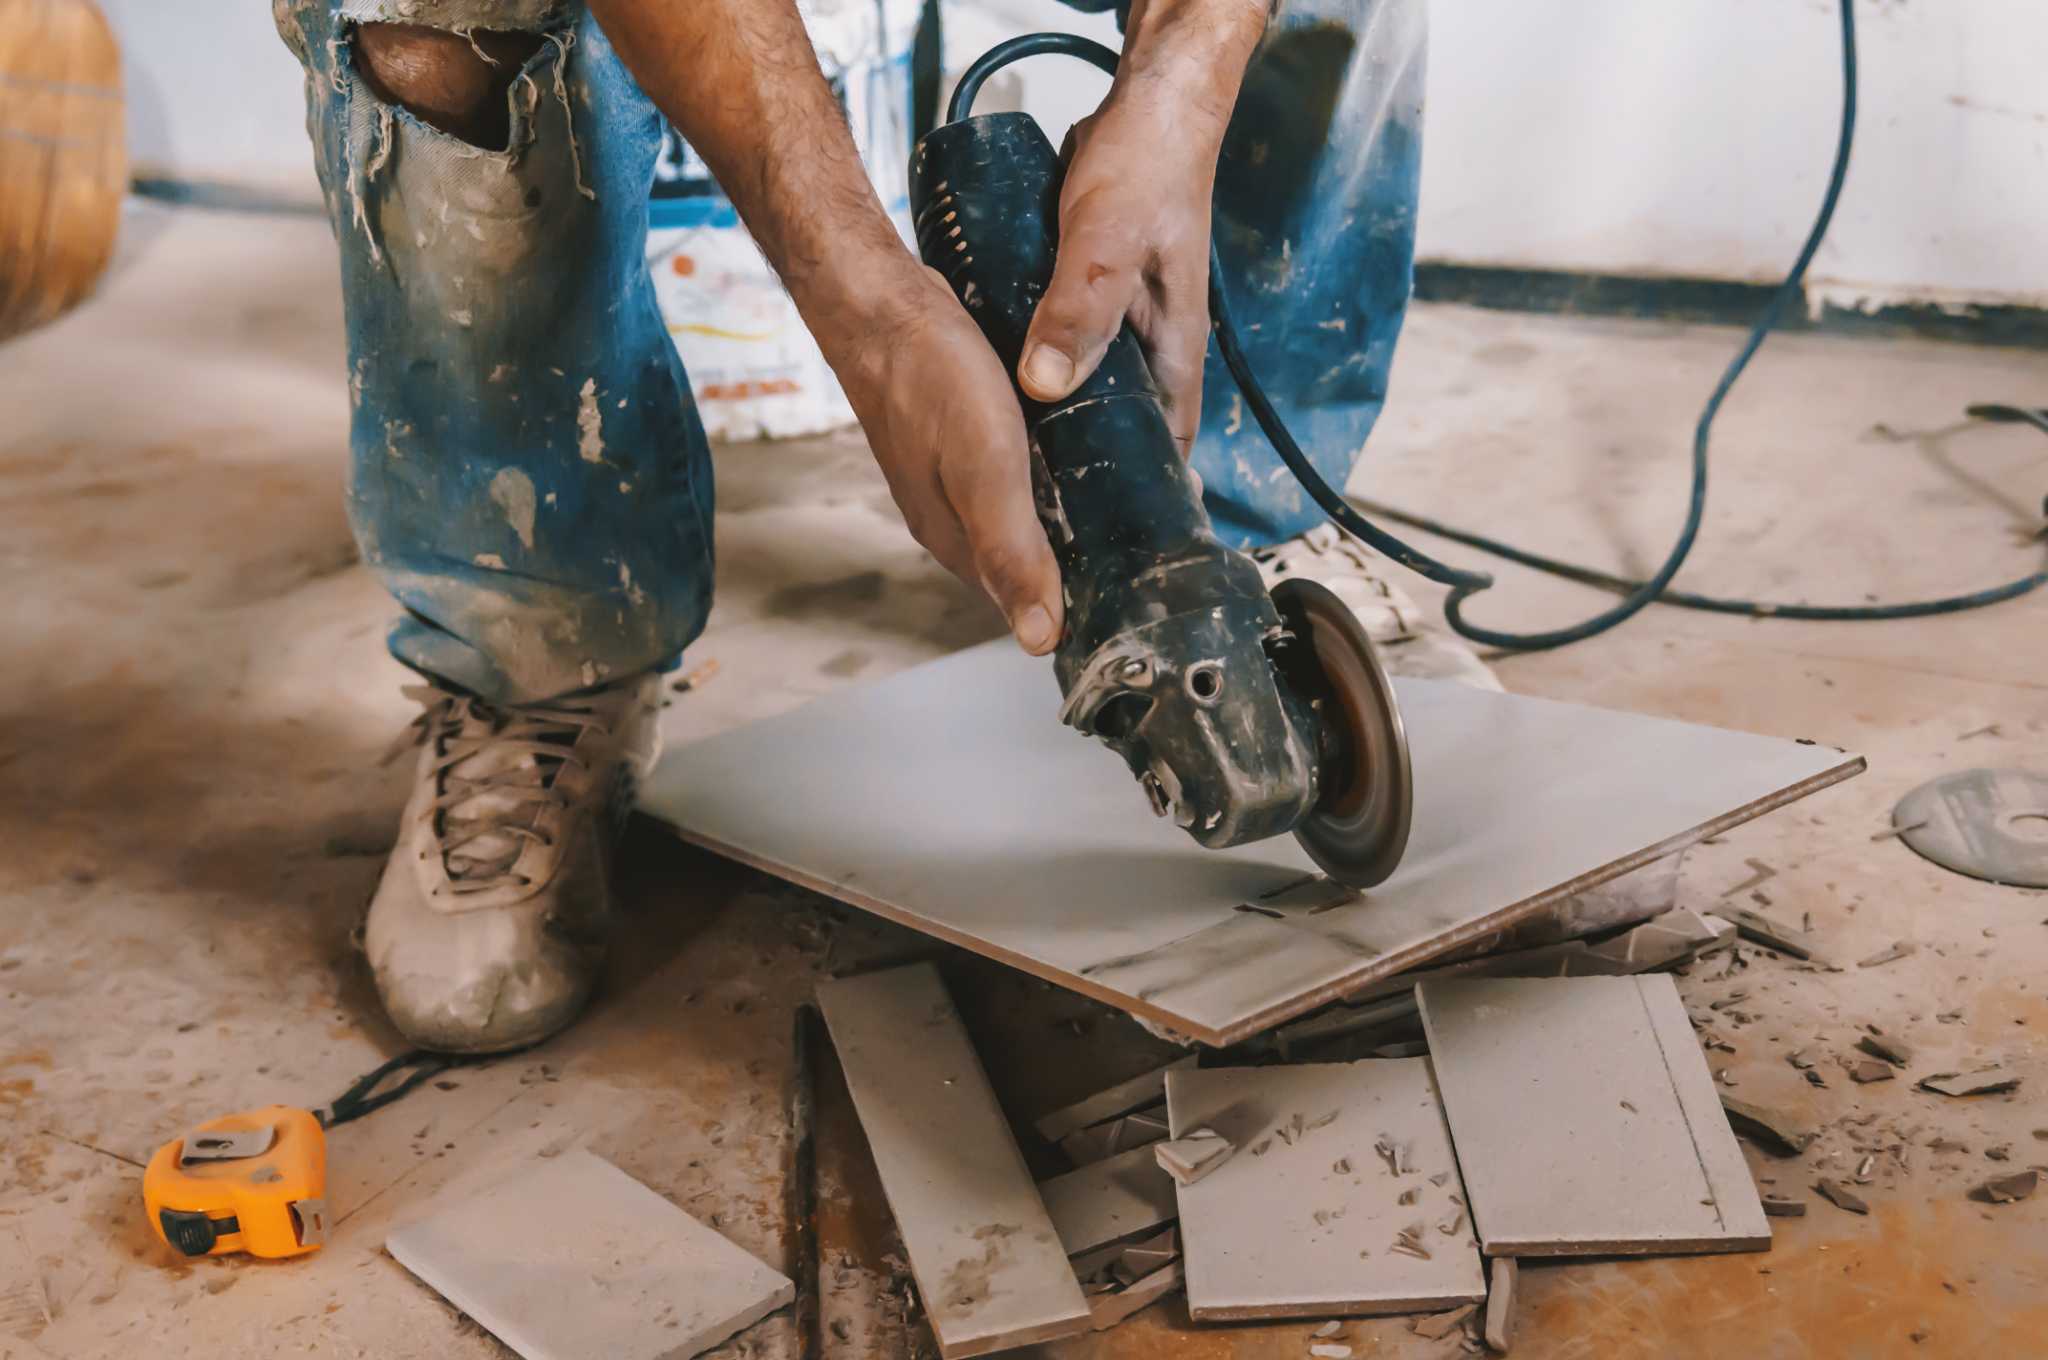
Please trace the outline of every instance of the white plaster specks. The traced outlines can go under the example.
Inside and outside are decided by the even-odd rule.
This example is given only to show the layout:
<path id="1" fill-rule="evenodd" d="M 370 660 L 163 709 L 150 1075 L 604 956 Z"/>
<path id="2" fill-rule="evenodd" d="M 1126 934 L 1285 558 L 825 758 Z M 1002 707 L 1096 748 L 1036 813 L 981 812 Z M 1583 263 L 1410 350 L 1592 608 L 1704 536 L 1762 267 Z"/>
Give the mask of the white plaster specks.
<path id="1" fill-rule="evenodd" d="M 508 522 L 526 549 L 533 549 L 535 541 L 534 532 L 537 504 L 536 491 L 532 480 L 522 471 L 509 467 L 500 470 L 493 478 L 489 488 L 490 500 L 502 509 Z"/>
<path id="2" fill-rule="evenodd" d="M 581 389 L 577 420 L 579 432 L 578 449 L 583 461 L 596 463 L 603 460 L 604 448 L 601 413 L 598 407 L 595 377 L 587 378 Z"/>

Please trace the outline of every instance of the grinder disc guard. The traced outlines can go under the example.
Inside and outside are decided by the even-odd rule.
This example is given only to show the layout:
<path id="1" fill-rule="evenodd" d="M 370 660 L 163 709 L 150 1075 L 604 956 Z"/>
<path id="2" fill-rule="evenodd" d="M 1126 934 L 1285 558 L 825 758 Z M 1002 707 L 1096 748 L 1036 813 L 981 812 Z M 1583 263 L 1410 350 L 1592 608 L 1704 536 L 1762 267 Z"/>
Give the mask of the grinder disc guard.
<path id="1" fill-rule="evenodd" d="M 1322 759 L 1320 798 L 1312 811 L 1294 830 L 1298 841 L 1322 870 L 1344 885 L 1362 889 L 1384 881 L 1400 862 L 1409 835 L 1413 801 L 1411 765 L 1404 728 L 1391 685 L 1367 633 L 1347 606 L 1327 587 L 1305 578 L 1280 581 L 1271 594 L 1288 627 L 1311 645 L 1326 693 L 1318 696 L 1322 719 L 1330 738 Z"/>

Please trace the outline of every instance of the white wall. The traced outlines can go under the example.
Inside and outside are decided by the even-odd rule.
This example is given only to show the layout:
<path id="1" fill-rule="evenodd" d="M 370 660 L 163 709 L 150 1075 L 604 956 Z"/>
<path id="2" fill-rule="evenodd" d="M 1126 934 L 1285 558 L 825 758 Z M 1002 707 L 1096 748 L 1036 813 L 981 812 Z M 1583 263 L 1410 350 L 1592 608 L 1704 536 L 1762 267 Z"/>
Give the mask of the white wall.
<path id="1" fill-rule="evenodd" d="M 1831 0 L 1434 0 L 1420 250 L 1426 258 L 1478 264 L 1767 280 L 1787 267 L 1817 204 L 1832 147 L 1839 92 L 1835 10 Z M 2038 0 L 1859 0 L 1864 92 L 1856 159 L 1836 227 L 1813 272 L 1817 291 L 1836 301 L 1980 301 L 2048 305 L 2048 39 L 2048 5 Z M 297 66 L 275 35 L 264 0 L 102 0 L 123 41 L 131 93 L 131 135 L 138 165 L 191 178 L 234 182 L 313 197 Z M 948 64 L 956 70 L 991 41 L 1038 26 L 1071 27 L 1115 40 L 1109 19 L 1075 15 L 1053 0 L 948 0 Z M 990 86 L 990 107 L 1021 97 L 1055 138 L 1100 95 L 1101 78 L 1077 63 L 1046 58 L 1016 68 L 1022 91 Z"/>
<path id="2" fill-rule="evenodd" d="M 1761 280 L 1782 275 L 1817 209 L 1833 147 L 1840 92 L 1836 6 L 1822 0 L 1445 0 L 1434 5 L 1420 237 L 1426 256 L 1463 262 Z M 2048 305 L 2048 4 L 2025 0 L 1858 0 L 1862 95 L 1856 150 L 1841 210 L 1811 276 L 1830 300 L 1975 300 Z"/>
<path id="3" fill-rule="evenodd" d="M 301 67 L 275 31 L 268 0 L 98 0 L 122 43 L 130 151 L 136 173 L 227 183 L 302 199 L 317 206 L 319 197 L 305 125 Z"/>

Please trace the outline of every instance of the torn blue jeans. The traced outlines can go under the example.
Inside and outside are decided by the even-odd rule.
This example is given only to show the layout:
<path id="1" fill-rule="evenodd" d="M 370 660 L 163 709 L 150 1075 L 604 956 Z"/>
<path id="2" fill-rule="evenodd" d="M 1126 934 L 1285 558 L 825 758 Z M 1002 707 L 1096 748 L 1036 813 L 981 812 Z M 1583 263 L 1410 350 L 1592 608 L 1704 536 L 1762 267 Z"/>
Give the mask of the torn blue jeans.
<path id="1" fill-rule="evenodd" d="M 350 520 L 366 563 L 403 606 L 388 643 L 402 664 L 495 703 L 531 702 L 673 663 L 703 626 L 712 593 L 712 478 L 708 446 L 646 272 L 647 204 L 663 123 L 577 0 L 272 0 L 280 32 L 306 69 L 309 135 L 341 257 L 351 400 Z M 1424 0 L 1285 0 L 1251 66 L 1219 167 L 1215 228 L 1245 346 L 1279 408 L 1326 478 L 1342 485 L 1378 413 L 1410 283 L 1418 160 Z M 373 96 L 350 61 L 353 25 L 375 21 L 544 34 L 507 94 L 512 131 L 505 149 L 474 147 Z M 1212 351 L 1201 437 L 1193 457 L 1221 534 L 1242 547 L 1279 541 L 1321 520 L 1261 438 Z"/>

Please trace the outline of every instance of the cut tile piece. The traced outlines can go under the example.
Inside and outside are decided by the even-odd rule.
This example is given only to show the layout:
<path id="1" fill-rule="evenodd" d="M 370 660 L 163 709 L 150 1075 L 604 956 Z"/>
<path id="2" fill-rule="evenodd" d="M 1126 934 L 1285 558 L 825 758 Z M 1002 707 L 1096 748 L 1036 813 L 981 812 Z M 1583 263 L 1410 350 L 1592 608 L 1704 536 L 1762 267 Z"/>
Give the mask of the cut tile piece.
<path id="1" fill-rule="evenodd" d="M 1807 1206 L 1805 1201 L 1788 1197 L 1764 1196 L 1761 1201 L 1765 1214 L 1771 1217 L 1802 1217 L 1806 1215 Z"/>
<path id="2" fill-rule="evenodd" d="M 1039 1117 L 1033 1125 L 1048 1142 L 1057 1142 L 1070 1134 L 1163 1101 L 1165 1074 L 1171 1069 L 1195 1065 L 1196 1055 L 1190 1054 L 1175 1062 L 1147 1071 L 1080 1101 Z"/>
<path id="3" fill-rule="evenodd" d="M 1155 819 L 1120 761 L 1057 722 L 1059 695 L 1047 661 L 1026 657 L 1005 639 L 678 749 L 646 782 L 640 808 L 697 843 L 1136 1014 L 1170 1031 L 1209 1044 L 1231 1044 L 1531 916 L 1577 893 L 1859 772 L 1863 761 L 1830 748 L 1426 680 L 1395 679 L 1414 764 L 1414 829 L 1401 868 L 1355 900 L 1271 916 L 1238 909 L 1309 878 L 1313 865 L 1290 836 L 1218 851 L 1201 848 L 1169 819 Z M 915 733 L 915 759 L 905 759 L 905 733 Z"/>
<path id="4" fill-rule="evenodd" d="M 1483 1299 L 1486 1284 L 1469 1227 L 1448 1238 L 1425 1228 L 1463 1208 L 1448 1135 L 1426 1058 L 1174 1071 L 1166 1081 L 1173 1132 L 1210 1127 L 1241 1150 L 1200 1182 L 1177 1188 L 1190 1315 L 1198 1320 L 1377 1314 L 1443 1308 Z M 1421 1235 L 1423 1256 L 1392 1250 L 1411 1226 Z M 1403 1170 L 1397 1174 L 1372 1150 L 1376 1142 L 1388 1145 Z M 1398 1202 L 1409 1189 L 1418 1193 L 1412 1206 Z"/>
<path id="5" fill-rule="evenodd" d="M 1065 1252 L 1071 1257 L 1174 1220 L 1176 1211 L 1172 1177 L 1156 1163 L 1151 1146 L 1133 1149 L 1050 1179 L 1038 1186 L 1041 1198 Z"/>
<path id="6" fill-rule="evenodd" d="M 1508 1353 L 1512 1344 L 1519 1270 L 1518 1259 L 1513 1257 L 1497 1257 L 1489 1262 L 1489 1293 L 1485 1308 L 1483 1337 L 1487 1347 L 1499 1353 Z"/>
<path id="7" fill-rule="evenodd" d="M 1765 1249 L 1770 1230 L 1674 983 L 1667 974 L 1627 978 L 1451 980 L 1421 984 L 1418 999 L 1444 1104 L 1482 1240 L 1489 1255 L 1581 1255 Z"/>
<path id="8" fill-rule="evenodd" d="M 793 1283 L 614 1166 L 581 1148 L 527 1163 L 489 1190 L 433 1209 L 387 1236 L 385 1248 L 403 1266 L 526 1360 L 559 1360 L 597 1355 L 613 1360 L 648 1360 L 699 1354 L 793 1300 Z"/>
<path id="9" fill-rule="evenodd" d="M 1152 1145 L 1157 1163 L 1180 1185 L 1192 1185 L 1222 1165 L 1236 1150 L 1231 1143 L 1210 1129 L 1196 1128 L 1183 1137 Z"/>
<path id="10" fill-rule="evenodd" d="M 942 981 L 929 963 L 819 983 L 818 999 L 905 1247 L 922 1302 L 945 1360 L 955 1360 L 1087 1330 L 1091 1315 L 1054 1228 Z"/>
<path id="11" fill-rule="evenodd" d="M 1181 1286 L 1184 1272 L 1182 1263 L 1175 1261 L 1115 1292 L 1100 1294 L 1090 1300 L 1092 1330 L 1105 1330 L 1122 1322 L 1173 1292 Z"/>

